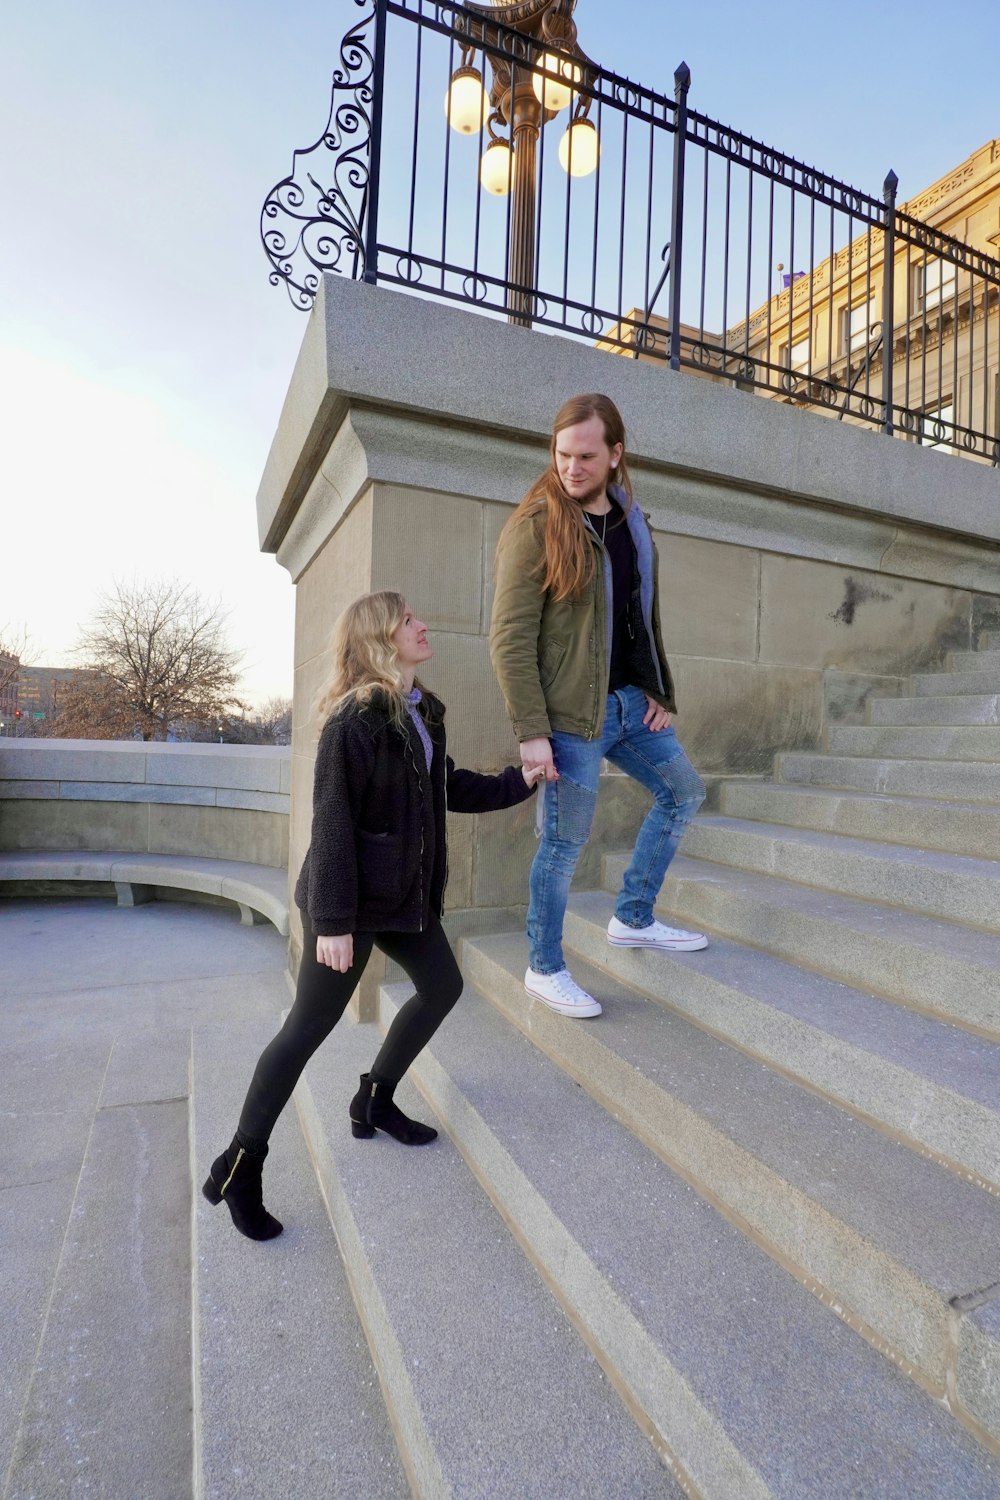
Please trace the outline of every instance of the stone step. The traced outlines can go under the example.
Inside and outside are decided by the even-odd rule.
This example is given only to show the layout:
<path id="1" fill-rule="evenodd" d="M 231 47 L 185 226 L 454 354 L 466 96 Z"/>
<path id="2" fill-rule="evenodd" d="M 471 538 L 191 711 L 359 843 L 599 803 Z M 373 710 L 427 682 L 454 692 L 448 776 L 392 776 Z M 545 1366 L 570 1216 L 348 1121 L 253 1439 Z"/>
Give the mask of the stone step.
<path id="1" fill-rule="evenodd" d="M 572 969 L 577 954 L 594 968 L 636 988 L 660 1004 L 863 1119 L 873 1121 L 916 1150 L 933 1155 L 959 1172 L 1000 1192 L 1000 1045 L 764 953 L 716 937 L 699 953 L 650 952 L 612 947 L 605 936 L 614 898 L 598 890 L 571 896 L 563 935 Z"/>
<path id="2" fill-rule="evenodd" d="M 578 1325 L 592 1317 L 600 1299 L 569 1271 L 581 1249 L 707 1409 L 722 1414 L 730 1439 L 774 1493 L 816 1494 L 803 1474 L 778 1476 L 778 1468 L 811 1430 L 825 1494 L 851 1493 L 831 1471 L 831 1440 L 844 1448 L 840 1460 L 861 1467 L 869 1438 L 841 1425 L 866 1383 L 876 1413 L 890 1390 L 901 1392 L 900 1371 L 851 1333 L 861 1328 L 944 1398 L 954 1357 L 950 1341 L 958 1320 L 934 1278 L 981 1277 L 993 1264 L 989 1243 L 968 1255 L 968 1237 L 946 1223 L 945 1200 L 985 1228 L 1000 1216 L 998 1201 L 916 1156 L 603 974 L 580 965 L 578 975 L 609 1003 L 599 1022 L 575 1024 L 532 1001 L 523 990 L 524 939 L 509 935 L 465 942 L 462 967 L 499 1014 L 491 1020 L 471 993 L 416 1064 L 417 1075 L 475 1170 L 532 1255 L 558 1286 Z M 754 1366 L 758 1401 L 752 1449 L 731 1398 Z M 650 1361 L 644 1346 L 621 1351 L 630 1361 L 615 1383 L 635 1386 Z M 796 1369 L 775 1385 L 770 1377 L 779 1343 L 795 1351 Z M 927 1227 L 919 1179 L 935 1196 L 943 1237 Z M 889 1494 L 900 1481 L 880 1466 L 869 1474 L 870 1493 Z M 531 1210 L 538 1198 L 571 1238 L 569 1245 Z M 846 1357 L 859 1363 L 823 1381 L 820 1362 Z M 912 1412 L 924 1407 L 928 1395 L 911 1385 Z M 619 1333 L 625 1318 L 606 1316 L 605 1327 Z M 524 1033 L 519 1046 L 504 1020 Z M 674 1438 L 681 1465 L 692 1462 Z M 687 1181 L 703 1202 L 682 1190 Z"/>
<path id="3" fill-rule="evenodd" d="M 680 1488 L 626 1408 L 446 1136 L 421 1148 L 405 1148 L 380 1133 L 368 1140 L 352 1138 L 346 1108 L 379 1043 L 376 1028 L 342 1020 L 331 1043 L 318 1051 L 296 1092 L 300 1115 L 376 1365 L 412 1493 L 427 1500 L 601 1495 L 610 1497 L 657 1496 L 680 1500 Z M 729 1494 L 765 1495 L 746 1466 L 735 1454 L 725 1474 Z M 407 1079 L 396 1095 L 403 1110 L 426 1119 L 429 1112 Z M 501 1081 L 491 1058 L 486 1060 L 489 1087 Z M 573 1140 L 574 1166 L 587 1175 Z M 323 1379 L 326 1400 L 337 1385 Z"/>
<path id="4" fill-rule="evenodd" d="M 274 1025 L 257 1023 L 205 1025 L 195 1028 L 193 1056 L 193 1176 L 195 1237 L 196 1494 L 218 1500 L 312 1500 L 321 1495 L 403 1500 L 410 1492 L 345 1272 L 293 1106 L 278 1120 L 265 1170 L 265 1202 L 285 1224 L 283 1235 L 262 1244 L 247 1240 L 233 1228 L 226 1205 L 210 1206 L 199 1192 L 211 1162 L 231 1140 L 243 1096 L 259 1054 L 274 1032 Z M 148 1494 L 142 1487 L 119 1494 Z"/>
<path id="5" fill-rule="evenodd" d="M 979 638 L 978 647 L 979 651 L 1000 651 L 1000 631 L 988 631 L 982 633 Z"/>
<path id="6" fill-rule="evenodd" d="M 191 1258 L 188 1100 L 176 1097 L 112 1103 L 103 1097 L 93 1116 L 36 1351 L 3 1491 L 6 1500 L 86 1495 L 175 1500 L 192 1492 Z M 13 1238 L 19 1252 L 5 1238 L 4 1261 L 8 1274 L 42 1227 L 16 1224 Z M 34 1277 L 8 1281 L 5 1303 L 17 1306 Z M 0 1341 L 5 1346 L 18 1317 L 6 1304 Z M 65 1103 L 35 1103 L 39 1114 L 57 1118 Z M 65 1099 L 72 1098 L 76 1081 L 71 1074 L 64 1079 Z M 12 1378 L 8 1349 L 4 1346 L 4 1386 Z M 35 1207 L 47 1211 L 46 1195 L 39 1195 Z"/>
<path id="7" fill-rule="evenodd" d="M 933 761 L 822 754 L 807 752 L 782 752 L 775 757 L 775 775 L 778 782 L 856 790 L 887 795 L 912 796 L 968 803 L 986 803 L 1000 806 L 1000 767 L 984 762 Z"/>
<path id="8" fill-rule="evenodd" d="M 831 755 L 856 755 L 866 757 L 880 757 L 993 762 L 997 768 L 996 774 L 1000 779 L 1000 725 L 930 726 L 867 726 L 843 725 L 830 728 L 827 732 L 827 748 Z"/>
<path id="9" fill-rule="evenodd" d="M 868 723 L 874 725 L 949 725 L 1000 724 L 1000 694 L 989 694 L 924 696 L 888 699 L 870 698 L 867 703 Z"/>
<path id="10" fill-rule="evenodd" d="M 702 927 L 859 988 L 872 990 L 894 1001 L 1000 1040 L 1000 936 L 766 876 L 680 856 L 672 862 L 658 908 L 664 919 L 689 927 Z M 629 855 L 617 852 L 604 858 L 604 885 L 617 892 Z"/>
<path id="11" fill-rule="evenodd" d="M 966 671 L 985 671 L 1000 672 L 1000 649 L 990 649 L 981 644 L 979 649 L 948 652 L 946 659 L 946 666 L 949 670 L 961 672 Z"/>
<path id="12" fill-rule="evenodd" d="M 1000 807 L 850 792 L 781 783 L 730 781 L 722 784 L 719 804 L 724 815 L 906 845 L 988 859 L 1000 852 Z"/>
<path id="13" fill-rule="evenodd" d="M 684 838 L 685 856 L 779 878 L 960 923 L 1000 932 L 1000 862 L 828 833 L 740 819 L 722 815 L 704 815 L 696 818 Z M 961 945 L 961 932 L 954 939 Z"/>
<path id="14" fill-rule="evenodd" d="M 916 674 L 909 679 L 910 687 L 913 694 L 920 696 L 987 694 L 1000 692 L 1000 671 L 983 669 L 923 674 Z"/>

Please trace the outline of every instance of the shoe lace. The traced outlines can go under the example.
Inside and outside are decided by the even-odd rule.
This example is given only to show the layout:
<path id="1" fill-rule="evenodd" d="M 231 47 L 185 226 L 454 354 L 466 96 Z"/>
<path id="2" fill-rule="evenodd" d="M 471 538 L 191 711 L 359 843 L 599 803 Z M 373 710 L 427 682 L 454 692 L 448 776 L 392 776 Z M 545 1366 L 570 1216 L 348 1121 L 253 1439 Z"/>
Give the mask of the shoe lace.
<path id="1" fill-rule="evenodd" d="M 571 975 L 568 970 L 562 970 L 553 977 L 555 986 L 561 998 L 574 1003 L 589 1003 L 592 997 L 578 985 Z"/>

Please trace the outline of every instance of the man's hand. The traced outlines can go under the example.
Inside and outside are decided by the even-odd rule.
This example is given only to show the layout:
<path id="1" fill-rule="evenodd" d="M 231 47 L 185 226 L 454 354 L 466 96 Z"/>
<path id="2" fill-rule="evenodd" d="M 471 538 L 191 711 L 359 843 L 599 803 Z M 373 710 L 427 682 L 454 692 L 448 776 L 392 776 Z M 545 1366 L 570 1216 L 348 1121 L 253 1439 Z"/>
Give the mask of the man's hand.
<path id="1" fill-rule="evenodd" d="M 318 936 L 316 951 L 317 962 L 326 965 L 339 972 L 346 973 L 353 964 L 353 936 L 349 934 L 335 936 Z"/>
<path id="2" fill-rule="evenodd" d="M 643 718 L 643 724 L 653 732 L 657 732 L 669 727 L 672 721 L 672 715 L 659 704 L 647 692 L 646 696 L 648 708 Z"/>
<path id="3" fill-rule="evenodd" d="M 558 773 L 555 769 L 550 741 L 545 736 L 521 741 L 520 750 L 522 769 L 525 773 L 541 768 L 545 781 L 554 781 L 558 779 Z"/>

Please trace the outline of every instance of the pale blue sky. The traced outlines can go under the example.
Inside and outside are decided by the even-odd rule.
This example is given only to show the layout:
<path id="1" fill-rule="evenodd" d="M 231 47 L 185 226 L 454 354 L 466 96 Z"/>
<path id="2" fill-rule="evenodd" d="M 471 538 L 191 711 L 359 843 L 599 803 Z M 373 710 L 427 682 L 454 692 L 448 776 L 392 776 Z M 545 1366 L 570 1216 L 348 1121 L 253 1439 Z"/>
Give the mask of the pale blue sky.
<path id="1" fill-rule="evenodd" d="M 6 14 L 0 84 L 5 230 L 0 246 L 4 312 L 0 334 L 0 482 L 4 513 L 0 624 L 28 625 L 39 662 L 61 663 L 98 591 L 116 576 L 168 573 L 192 582 L 230 607 L 232 643 L 246 649 L 246 689 L 251 698 L 290 692 L 293 591 L 285 571 L 257 551 L 255 493 L 306 320 L 269 281 L 257 230 L 262 197 L 290 168 L 293 149 L 311 144 L 325 124 L 340 35 L 361 13 L 351 0 L 192 3 L 146 8 L 116 0 L 35 0 Z M 578 0 L 577 21 L 584 50 L 617 72 L 669 91 L 676 62 L 688 61 L 693 106 L 876 195 L 890 166 L 899 174 L 901 199 L 911 197 L 999 132 L 997 0 L 971 0 L 952 12 L 929 0 L 845 0 L 836 6 L 701 0 Z"/>

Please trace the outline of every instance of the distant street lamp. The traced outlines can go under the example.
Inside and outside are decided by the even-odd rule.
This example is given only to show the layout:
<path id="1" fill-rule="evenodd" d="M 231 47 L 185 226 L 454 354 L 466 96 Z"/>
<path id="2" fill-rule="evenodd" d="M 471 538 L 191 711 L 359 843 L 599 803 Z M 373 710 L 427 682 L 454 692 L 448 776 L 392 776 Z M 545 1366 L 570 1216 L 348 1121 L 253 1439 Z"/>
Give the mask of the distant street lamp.
<path id="1" fill-rule="evenodd" d="M 510 282 L 514 285 L 507 294 L 508 322 L 530 328 L 534 309 L 537 149 L 541 128 L 577 100 L 558 148 L 559 163 L 572 178 L 591 174 L 598 165 L 600 149 L 597 127 L 589 120 L 590 96 L 577 91 L 586 78 L 587 57 L 578 46 L 576 26 L 572 18 L 577 0 L 495 0 L 490 4 L 465 2 L 468 10 L 481 14 L 483 22 L 466 24 L 471 45 L 463 49 L 462 65 L 454 72 L 445 99 L 445 113 L 451 127 L 463 135 L 480 135 L 485 127 L 490 137 L 481 161 L 480 180 L 485 190 L 499 197 L 512 192 L 510 235 Z M 510 56 L 509 40 L 487 22 L 487 17 L 544 46 L 526 46 L 523 57 Z M 488 93 L 479 69 L 473 65 L 476 42 L 503 49 L 487 54 L 493 74 Z M 509 142 L 495 128 L 495 124 L 510 131 Z"/>

